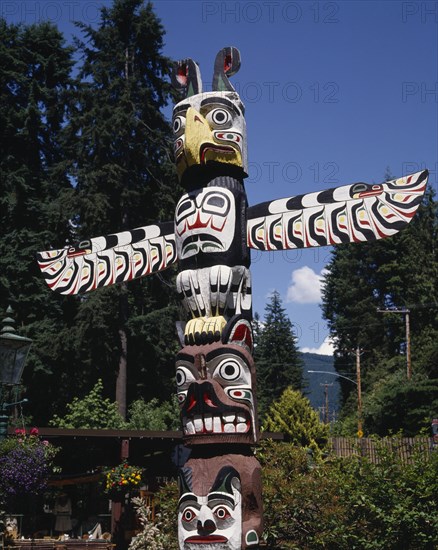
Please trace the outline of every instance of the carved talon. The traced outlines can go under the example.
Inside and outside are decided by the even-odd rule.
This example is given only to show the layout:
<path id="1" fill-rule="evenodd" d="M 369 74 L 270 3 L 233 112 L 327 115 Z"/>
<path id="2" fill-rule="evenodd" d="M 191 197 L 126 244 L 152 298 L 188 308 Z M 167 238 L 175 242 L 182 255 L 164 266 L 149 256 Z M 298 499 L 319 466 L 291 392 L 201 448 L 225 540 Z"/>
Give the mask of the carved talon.
<path id="1" fill-rule="evenodd" d="M 216 317 L 204 317 L 192 319 L 187 322 L 185 329 L 184 339 L 186 345 L 198 345 L 212 343 L 216 341 L 220 341 L 223 329 L 225 328 L 227 321 L 223 316 L 218 316 Z"/>

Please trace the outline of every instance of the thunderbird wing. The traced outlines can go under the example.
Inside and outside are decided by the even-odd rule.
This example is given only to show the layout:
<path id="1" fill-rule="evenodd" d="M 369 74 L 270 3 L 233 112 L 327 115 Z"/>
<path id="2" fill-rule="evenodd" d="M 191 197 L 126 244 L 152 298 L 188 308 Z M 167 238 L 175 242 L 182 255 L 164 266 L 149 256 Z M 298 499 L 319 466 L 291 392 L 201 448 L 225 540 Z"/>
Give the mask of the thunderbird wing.
<path id="1" fill-rule="evenodd" d="M 45 251 L 37 254 L 38 263 L 42 273 L 49 287 L 56 292 L 67 295 L 84 293 L 102 287 L 107 286 L 145 276 L 165 269 L 177 260 L 173 222 L 167 222 L 138 228 L 128 231 L 95 238 L 82 242 L 77 246 L 68 246 L 62 249 Z"/>
<path id="2" fill-rule="evenodd" d="M 261 250 L 281 250 L 332 245 L 350 242 L 361 242 L 377 240 L 395 234 L 409 223 L 415 214 L 420 204 L 426 188 L 428 174 L 426 170 L 411 175 L 377 184 L 356 183 L 319 192 L 265 202 L 248 208 L 247 233 L 247 243 L 250 248 Z"/>

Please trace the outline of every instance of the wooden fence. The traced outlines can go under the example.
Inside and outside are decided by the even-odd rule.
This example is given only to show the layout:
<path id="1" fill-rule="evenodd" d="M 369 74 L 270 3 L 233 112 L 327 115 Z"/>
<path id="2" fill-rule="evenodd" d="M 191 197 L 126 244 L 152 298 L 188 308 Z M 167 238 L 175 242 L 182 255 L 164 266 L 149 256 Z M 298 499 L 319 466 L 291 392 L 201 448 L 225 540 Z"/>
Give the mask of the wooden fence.
<path id="1" fill-rule="evenodd" d="M 373 462 L 376 463 L 380 461 L 380 449 L 385 449 L 397 454 L 404 463 L 409 463 L 414 453 L 419 452 L 429 455 L 432 451 L 432 439 L 428 437 L 400 438 L 401 437 L 389 437 L 376 440 L 372 438 L 359 438 L 335 437 L 330 439 L 330 444 L 332 453 L 339 457 L 361 456 L 366 457 Z M 438 452 L 437 448 L 435 452 Z"/>

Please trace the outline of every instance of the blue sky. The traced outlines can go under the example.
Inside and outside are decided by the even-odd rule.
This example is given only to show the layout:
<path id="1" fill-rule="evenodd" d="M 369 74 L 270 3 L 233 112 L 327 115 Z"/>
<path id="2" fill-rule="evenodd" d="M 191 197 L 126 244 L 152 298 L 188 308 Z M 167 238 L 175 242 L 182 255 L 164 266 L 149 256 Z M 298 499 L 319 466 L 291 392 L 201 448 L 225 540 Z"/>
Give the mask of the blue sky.
<path id="1" fill-rule="evenodd" d="M 153 5 L 166 30 L 164 53 L 174 59 L 190 57 L 199 62 L 205 90 L 210 86 L 215 55 L 223 46 L 236 46 L 241 50 L 242 67 L 232 80 L 246 106 L 250 171 L 246 186 L 250 204 L 362 181 L 381 182 L 387 166 L 398 177 L 427 167 L 431 171 L 430 184 L 438 190 L 438 148 L 438 2 L 286 1 L 184 1 L 158 0 Z M 330 257 L 330 248 L 253 254 L 252 264 L 254 308 L 262 317 L 268 296 L 274 288 L 280 292 L 287 311 L 296 328 L 299 348 L 306 350 L 321 349 L 328 332 L 320 311 L 320 275 Z M 46 18 L 57 24 L 69 40 L 74 32 L 73 19 L 97 25 L 99 6 L 110 3 L 97 0 L 61 0 L 55 1 L 1 0 L 0 13 L 11 21 L 33 22 Z"/>

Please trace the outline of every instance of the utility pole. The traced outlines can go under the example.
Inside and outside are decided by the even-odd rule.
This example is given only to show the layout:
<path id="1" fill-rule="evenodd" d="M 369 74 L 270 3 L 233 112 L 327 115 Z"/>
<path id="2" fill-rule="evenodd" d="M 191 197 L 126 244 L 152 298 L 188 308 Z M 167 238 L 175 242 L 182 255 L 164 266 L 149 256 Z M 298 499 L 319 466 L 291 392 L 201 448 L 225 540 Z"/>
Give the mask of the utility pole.
<path id="1" fill-rule="evenodd" d="M 328 387 L 333 386 L 333 383 L 323 383 L 325 384 L 320 384 L 320 386 L 324 386 L 325 403 L 324 412 L 324 422 L 325 424 L 329 424 L 329 402 L 328 391 Z"/>
<path id="2" fill-rule="evenodd" d="M 403 314 L 405 317 L 405 330 L 406 338 L 405 336 L 406 344 L 406 359 L 407 379 L 410 380 L 412 376 L 411 356 L 410 335 L 410 310 L 406 308 L 394 308 L 392 309 L 377 309 L 377 312 L 382 313 L 392 313 Z"/>
<path id="3" fill-rule="evenodd" d="M 360 349 L 358 344 L 354 352 L 356 356 L 356 369 L 357 391 L 357 396 L 358 418 L 358 428 L 357 433 L 359 438 L 363 437 L 363 430 L 362 407 L 362 403 L 361 380 L 361 369 L 360 358 L 364 351 Z"/>

